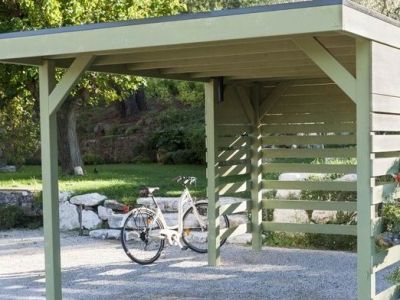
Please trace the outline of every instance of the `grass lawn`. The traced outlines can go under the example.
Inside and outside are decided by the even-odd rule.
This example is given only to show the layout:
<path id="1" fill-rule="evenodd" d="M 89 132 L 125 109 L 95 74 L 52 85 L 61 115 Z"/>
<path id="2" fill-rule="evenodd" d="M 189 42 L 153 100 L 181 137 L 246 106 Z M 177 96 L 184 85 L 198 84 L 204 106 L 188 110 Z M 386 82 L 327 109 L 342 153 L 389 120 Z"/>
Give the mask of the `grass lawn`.
<path id="1" fill-rule="evenodd" d="M 59 183 L 60 191 L 72 191 L 76 194 L 80 194 L 92 192 L 97 192 L 105 195 L 112 199 L 119 200 L 126 203 L 132 203 L 138 198 L 140 186 L 158 186 L 161 190 L 155 195 L 162 196 L 179 196 L 182 190 L 181 186 L 172 179 L 180 175 L 189 176 L 194 176 L 198 178 L 198 182 L 196 187 L 191 187 L 192 194 L 197 197 L 205 197 L 206 189 L 205 166 L 193 165 L 170 165 L 148 164 L 110 164 L 108 165 L 97 165 L 98 174 L 94 172 L 94 166 L 87 166 L 86 169 L 87 174 L 83 177 L 75 176 L 60 176 Z M 24 166 L 15 173 L 0 173 L 0 188 L 24 188 L 37 191 L 41 191 L 41 171 L 40 166 Z"/>

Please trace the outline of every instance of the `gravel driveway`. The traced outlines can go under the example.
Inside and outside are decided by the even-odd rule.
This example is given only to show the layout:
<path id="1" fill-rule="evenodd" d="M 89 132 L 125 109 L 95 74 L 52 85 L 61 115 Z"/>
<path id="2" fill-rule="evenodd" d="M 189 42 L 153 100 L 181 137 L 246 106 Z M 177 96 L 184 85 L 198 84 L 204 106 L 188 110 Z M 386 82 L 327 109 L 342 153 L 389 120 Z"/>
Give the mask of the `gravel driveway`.
<path id="1" fill-rule="evenodd" d="M 253 252 L 251 248 L 234 245 L 225 245 L 222 249 L 223 266 L 217 268 L 207 267 L 206 256 L 187 251 L 181 251 L 173 247 L 167 248 L 164 256 L 151 266 L 141 266 L 130 262 L 123 252 L 118 241 L 110 241 L 94 240 L 87 237 L 77 237 L 75 233 L 63 233 L 62 239 L 63 299 L 103 300 L 108 299 L 267 299 L 302 299 L 313 300 L 328 299 L 343 300 L 356 299 L 356 255 L 353 253 L 273 248 L 266 247 L 259 253 Z M 24 299 L 28 300 L 44 299 L 44 263 L 42 230 L 25 231 L 14 230 L 12 231 L 0 231 L 0 299 Z M 378 289 L 388 287 L 381 273 L 378 282 Z"/>

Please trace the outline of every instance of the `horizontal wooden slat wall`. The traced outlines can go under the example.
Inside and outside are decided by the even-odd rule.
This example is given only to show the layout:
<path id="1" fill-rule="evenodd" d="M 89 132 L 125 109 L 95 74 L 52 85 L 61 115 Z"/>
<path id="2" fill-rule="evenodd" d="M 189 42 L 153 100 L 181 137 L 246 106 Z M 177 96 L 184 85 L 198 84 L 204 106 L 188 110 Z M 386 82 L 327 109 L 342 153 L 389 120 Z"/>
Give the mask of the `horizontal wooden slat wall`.
<path id="1" fill-rule="evenodd" d="M 372 69 L 371 126 L 371 156 L 372 172 L 371 176 L 372 190 L 372 207 L 371 211 L 376 213 L 372 218 L 373 226 L 371 236 L 373 240 L 382 233 L 383 227 L 383 220 L 378 214 L 380 206 L 384 205 L 385 200 L 396 200 L 400 199 L 400 190 L 398 184 L 391 179 L 391 174 L 399 174 L 400 141 L 400 50 L 377 43 L 372 43 Z M 372 274 L 390 266 L 400 261 L 400 246 L 393 246 L 391 248 L 375 253 L 373 259 Z M 384 291 L 377 291 L 379 292 L 374 299 L 396 299 L 400 295 L 398 287 L 394 286 Z"/>
<path id="2" fill-rule="evenodd" d="M 219 178 L 218 192 L 220 196 L 227 195 L 235 196 L 250 192 L 251 188 L 251 144 L 252 140 L 251 133 L 253 126 L 244 106 L 249 103 L 243 104 L 238 94 L 235 86 L 227 86 L 224 90 L 224 97 L 223 101 L 217 105 L 216 112 L 217 159 L 218 161 L 218 170 L 217 175 Z M 246 211 L 250 209 L 250 200 L 239 203 L 221 206 L 221 213 L 229 214 Z M 244 224 L 235 228 L 231 228 L 222 234 L 224 238 L 230 235 L 237 235 L 246 232 L 251 232 L 250 224 Z"/>
<path id="3" fill-rule="evenodd" d="M 270 178 L 272 174 L 278 175 L 284 173 L 311 173 L 318 177 L 335 174 L 339 176 L 357 172 L 355 161 L 356 153 L 356 106 L 335 84 L 326 80 L 315 80 L 315 82 L 299 83 L 294 82 L 276 102 L 261 118 L 261 125 L 263 152 L 263 169 L 264 177 Z M 263 188 L 270 190 L 298 190 L 330 192 L 339 191 L 355 192 L 357 188 L 357 182 L 337 181 L 314 177 L 308 181 L 295 181 L 263 180 Z M 356 202 L 335 202 L 335 198 L 328 202 L 316 200 L 292 199 L 287 200 L 263 198 L 263 209 L 295 209 L 336 211 L 340 210 L 351 212 L 356 211 Z M 263 229 L 271 231 L 282 231 L 356 235 L 356 225 L 329 225 L 263 222 Z M 339 164 L 331 163 L 335 158 L 350 161 L 354 164 L 343 163 Z"/>

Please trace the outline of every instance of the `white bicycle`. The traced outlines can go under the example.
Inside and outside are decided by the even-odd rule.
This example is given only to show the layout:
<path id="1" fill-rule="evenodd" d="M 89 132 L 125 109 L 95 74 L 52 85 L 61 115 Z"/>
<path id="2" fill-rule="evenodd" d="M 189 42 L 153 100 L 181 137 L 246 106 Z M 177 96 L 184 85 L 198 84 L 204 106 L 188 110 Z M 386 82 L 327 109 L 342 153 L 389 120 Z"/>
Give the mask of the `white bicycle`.
<path id="1" fill-rule="evenodd" d="M 194 251 L 200 253 L 207 253 L 208 217 L 207 219 L 208 205 L 207 201 L 196 201 L 191 197 L 188 186 L 196 183 L 196 177 L 186 177 L 180 176 L 176 180 L 183 185 L 183 190 L 178 205 L 178 217 L 177 224 L 173 226 L 168 226 L 166 222 L 160 207 L 152 194 L 160 188 L 147 188 L 149 195 L 152 199 L 155 210 L 145 207 L 136 208 L 130 211 L 124 223 L 121 233 L 121 239 L 123 248 L 128 257 L 133 261 L 143 265 L 152 263 L 158 259 L 165 245 L 165 240 L 170 245 L 178 246 L 183 250 L 189 248 Z M 220 229 L 229 228 L 229 221 L 226 215 L 220 216 Z M 221 246 L 227 241 L 225 239 L 221 241 Z M 185 245 L 186 246 L 182 246 L 181 239 Z"/>

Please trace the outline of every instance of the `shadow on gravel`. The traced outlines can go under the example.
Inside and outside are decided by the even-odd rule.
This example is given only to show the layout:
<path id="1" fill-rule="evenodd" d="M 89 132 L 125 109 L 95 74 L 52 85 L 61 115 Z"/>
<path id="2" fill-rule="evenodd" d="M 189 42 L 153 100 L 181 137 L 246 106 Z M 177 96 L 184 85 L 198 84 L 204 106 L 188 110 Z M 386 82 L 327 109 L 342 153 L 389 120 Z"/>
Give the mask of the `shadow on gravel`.
<path id="1" fill-rule="evenodd" d="M 63 268 L 63 293 L 64 299 L 104 300 L 113 299 L 258 299 L 293 299 L 321 300 L 325 299 L 346 300 L 356 299 L 356 256 L 351 253 L 320 251 L 305 251 L 268 248 L 257 254 L 247 247 L 227 246 L 223 248 L 223 266 L 217 268 L 207 267 L 206 255 L 199 255 L 189 251 L 183 252 L 168 249 L 166 258 L 158 260 L 154 265 L 142 266 L 128 262 L 115 263 L 107 265 L 83 265 L 78 268 Z M 27 300 L 44 299 L 44 271 L 37 272 L 21 273 L 0 276 L 0 299 L 12 299 Z M 101 261 L 101 252 L 98 259 Z"/>

